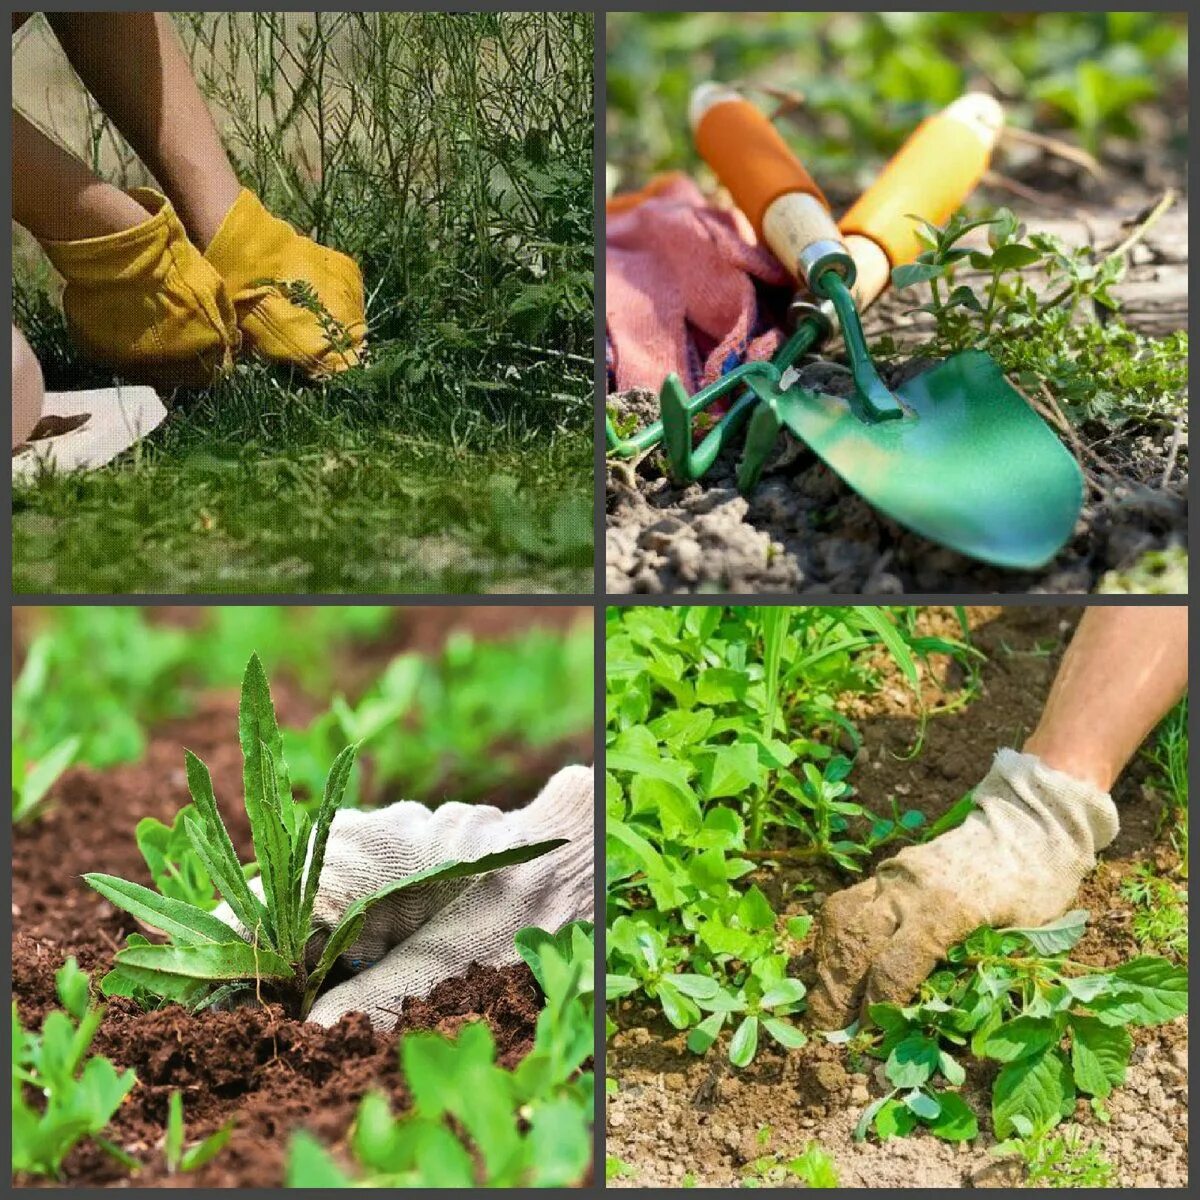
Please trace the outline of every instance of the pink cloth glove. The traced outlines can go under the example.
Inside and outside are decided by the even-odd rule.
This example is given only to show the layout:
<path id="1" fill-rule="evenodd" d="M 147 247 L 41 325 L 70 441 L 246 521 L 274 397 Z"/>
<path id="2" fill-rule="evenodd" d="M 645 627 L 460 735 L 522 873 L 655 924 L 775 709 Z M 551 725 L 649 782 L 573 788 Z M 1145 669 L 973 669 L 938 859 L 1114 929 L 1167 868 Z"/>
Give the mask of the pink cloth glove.
<path id="1" fill-rule="evenodd" d="M 668 373 L 677 372 L 690 393 L 744 361 L 770 358 L 781 343 L 781 330 L 761 315 L 756 284 L 789 287 L 789 276 L 769 251 L 758 244 L 742 214 L 717 209 L 707 203 L 694 181 L 677 172 L 657 179 L 640 193 L 614 198 L 608 205 L 606 231 L 606 316 L 611 378 L 617 392 L 638 386 L 657 390 Z"/>

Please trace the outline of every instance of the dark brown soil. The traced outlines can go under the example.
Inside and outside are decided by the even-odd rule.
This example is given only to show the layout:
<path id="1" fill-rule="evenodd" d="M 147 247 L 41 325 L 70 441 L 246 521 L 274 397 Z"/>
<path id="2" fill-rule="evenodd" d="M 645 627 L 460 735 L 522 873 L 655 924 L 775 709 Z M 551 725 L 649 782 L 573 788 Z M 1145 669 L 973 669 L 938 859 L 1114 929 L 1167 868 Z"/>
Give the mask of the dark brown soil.
<path id="1" fill-rule="evenodd" d="M 502 1065 L 514 1067 L 531 1047 L 542 996 L 524 964 L 500 969 L 473 966 L 463 978 L 443 981 L 426 1000 L 406 1002 L 393 1033 L 376 1034 L 363 1014 L 350 1014 L 331 1030 L 289 1019 L 278 1006 L 189 1015 L 175 1005 L 147 1014 L 123 999 L 110 1002 L 93 1049 L 137 1073 L 138 1084 L 122 1106 L 106 1135 L 147 1166 L 134 1177 L 93 1144 L 79 1145 L 64 1165 L 66 1186 L 281 1187 L 290 1133 L 303 1126 L 337 1151 L 343 1144 L 361 1097 L 372 1088 L 384 1090 L 399 1110 L 409 1102 L 397 1068 L 397 1041 L 406 1030 L 433 1029 L 451 1037 L 466 1021 L 482 1019 L 490 1024 Z M 186 745 L 207 763 L 234 845 L 245 859 L 252 853 L 249 828 L 241 802 L 241 758 L 236 734 L 237 695 L 207 695 L 196 713 L 155 729 L 144 761 L 102 772 L 74 767 L 55 786 L 48 811 L 35 824 L 14 830 L 12 870 L 12 985 L 23 1024 L 35 1028 L 56 1004 L 54 973 L 71 954 L 97 983 L 135 923 L 82 882 L 82 873 L 98 870 L 151 884 L 134 839 L 134 826 L 145 815 L 168 822 L 189 799 L 181 751 Z M 399 648 L 436 650 L 454 628 L 468 628 L 479 637 L 505 636 L 547 612 L 558 627 L 578 618 L 579 609 L 482 608 L 404 610 L 400 641 L 385 652 L 359 647 L 363 659 L 378 667 Z M 161 1149 L 169 1094 L 182 1090 L 188 1141 L 199 1140 L 233 1118 L 236 1128 L 226 1148 L 205 1168 L 192 1174 L 167 1175 Z M 320 705 L 286 680 L 271 684 L 280 725 L 298 727 L 313 718 Z M 540 782 L 563 760 L 561 746 L 519 760 L 521 779 Z M 515 785 L 497 799 L 516 805 L 531 798 L 535 784 Z M 160 610 L 166 619 L 188 626 L 193 616 L 185 609 Z M 591 733 L 581 749 L 590 762 Z M 19 627 L 27 635 L 33 623 L 25 617 Z"/>
<path id="2" fill-rule="evenodd" d="M 698 1187 L 727 1187 L 742 1182 L 765 1152 L 792 1158 L 813 1140 L 835 1159 L 841 1186 L 871 1188 L 1017 1186 L 1022 1178 L 990 1155 L 990 1091 L 994 1066 L 968 1059 L 964 1098 L 984 1117 L 979 1140 L 957 1148 L 922 1134 L 885 1143 L 853 1141 L 854 1126 L 868 1103 L 885 1092 L 874 1060 L 855 1060 L 817 1038 L 792 1053 L 767 1043 L 745 1071 L 729 1066 L 726 1045 L 697 1058 L 655 1009 L 628 1001 L 615 1014 L 621 1028 L 610 1041 L 605 1070 L 619 1085 L 607 1103 L 608 1151 L 634 1169 L 617 1184 L 630 1187 L 677 1187 L 687 1173 Z M 919 755 L 912 752 L 923 727 L 920 710 L 885 654 L 877 660 L 882 685 L 874 695 L 854 696 L 844 707 L 864 739 L 851 780 L 868 807 L 887 812 L 891 798 L 935 820 L 984 776 L 997 747 L 1018 746 L 1037 720 L 1047 689 L 1081 610 L 1071 606 L 1013 606 L 969 608 L 972 642 L 987 655 L 976 698 L 957 710 L 928 718 Z M 1075 1116 L 1087 1140 L 1099 1140 L 1121 1186 L 1185 1187 L 1187 1175 L 1187 1020 L 1183 1018 L 1161 1028 L 1133 1031 L 1136 1045 L 1127 1083 L 1110 1097 L 1111 1123 L 1099 1124 L 1082 1102 Z M 1147 764 L 1135 759 L 1113 791 L 1121 816 L 1121 832 L 1081 891 L 1077 903 L 1091 912 L 1089 928 L 1073 957 L 1100 966 L 1141 954 L 1130 929 L 1130 903 L 1120 895 L 1120 883 L 1139 861 L 1174 867 L 1178 858 L 1155 837 L 1162 800 L 1147 784 Z M 783 918 L 805 912 L 815 915 L 828 894 L 854 881 L 834 871 L 788 861 L 762 868 L 753 876 Z M 921 670 L 922 698 L 927 708 L 953 702 L 965 679 L 942 657 Z M 954 610 L 931 608 L 922 613 L 923 632 L 959 637 Z M 811 975 L 807 945 L 792 962 L 792 974 Z"/>

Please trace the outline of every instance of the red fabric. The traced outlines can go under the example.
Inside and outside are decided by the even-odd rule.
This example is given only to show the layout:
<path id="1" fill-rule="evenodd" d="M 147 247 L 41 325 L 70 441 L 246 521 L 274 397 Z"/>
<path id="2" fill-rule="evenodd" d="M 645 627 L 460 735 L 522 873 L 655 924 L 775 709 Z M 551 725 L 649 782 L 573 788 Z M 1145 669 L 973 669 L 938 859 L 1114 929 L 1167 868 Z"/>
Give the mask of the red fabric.
<path id="1" fill-rule="evenodd" d="M 678 373 L 690 393 L 716 379 L 737 362 L 770 358 L 781 343 L 780 329 L 761 325 L 755 282 L 782 287 L 790 284 L 788 275 L 769 251 L 755 243 L 752 231 L 741 213 L 718 210 L 707 203 L 696 185 L 684 175 L 674 174 L 656 180 L 640 193 L 615 198 L 606 208 L 606 317 L 611 371 L 616 391 L 639 386 L 657 390 L 668 373 Z"/>

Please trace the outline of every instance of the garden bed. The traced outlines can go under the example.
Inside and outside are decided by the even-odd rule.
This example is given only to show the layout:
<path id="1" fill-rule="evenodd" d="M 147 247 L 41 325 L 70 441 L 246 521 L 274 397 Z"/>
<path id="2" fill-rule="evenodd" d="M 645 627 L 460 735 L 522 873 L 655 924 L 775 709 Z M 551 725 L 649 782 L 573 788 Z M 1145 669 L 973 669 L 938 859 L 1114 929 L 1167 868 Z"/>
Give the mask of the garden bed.
<path id="1" fill-rule="evenodd" d="M 864 1188 L 1014 1186 L 1025 1181 L 1020 1162 L 991 1155 L 990 1093 L 996 1065 L 967 1057 L 962 1097 L 981 1117 L 979 1138 L 953 1144 L 919 1131 L 905 1138 L 855 1140 L 855 1127 L 869 1103 L 889 1090 L 880 1063 L 828 1043 L 810 1029 L 807 1045 L 788 1052 L 766 1038 L 750 1066 L 738 1070 L 728 1062 L 728 1033 L 703 1057 L 687 1050 L 687 1031 L 675 1029 L 639 995 L 609 1006 L 618 1028 L 609 1041 L 605 1072 L 617 1083 L 606 1104 L 611 1187 L 797 1185 L 781 1166 L 814 1142 L 831 1158 L 841 1186 Z M 971 609 L 973 643 L 986 654 L 978 696 L 962 708 L 929 719 L 919 753 L 912 754 L 921 726 L 915 700 L 883 652 L 879 661 L 884 680 L 877 691 L 841 702 L 864 741 L 851 779 L 865 803 L 884 811 L 890 796 L 933 821 L 985 775 L 997 747 L 1018 744 L 1032 727 L 1079 610 L 1041 607 Z M 1108 1163 L 1113 1186 L 1182 1188 L 1187 1182 L 1187 1017 L 1156 1028 L 1132 1030 L 1135 1046 L 1126 1082 L 1105 1101 L 1111 1120 L 1100 1121 L 1081 1098 L 1072 1120 Z M 1179 866 L 1179 856 L 1158 830 L 1163 798 L 1148 782 L 1149 766 L 1139 757 L 1113 791 L 1121 817 L 1121 833 L 1082 888 L 1076 906 L 1090 910 L 1091 922 L 1071 958 L 1098 966 L 1114 966 L 1146 951 L 1132 937 L 1133 906 L 1120 889 L 1140 863 L 1164 872 Z M 854 880 L 817 864 L 784 864 L 757 871 L 738 885 L 757 883 L 782 922 L 801 913 L 815 914 L 826 896 Z M 954 690 L 963 680 L 957 665 L 936 657 L 936 672 L 921 669 L 927 699 L 938 695 L 934 672 Z M 952 635 L 956 627 L 949 611 L 928 610 L 922 617 L 921 631 Z M 811 941 L 789 963 L 788 973 L 812 983 Z"/>
<path id="2" fill-rule="evenodd" d="M 136 1072 L 138 1082 L 105 1132 L 105 1138 L 147 1165 L 135 1175 L 87 1139 L 70 1152 L 59 1182 L 66 1186 L 281 1187 L 290 1136 L 305 1128 L 340 1157 L 361 1099 L 371 1089 L 383 1090 L 399 1113 L 411 1104 L 398 1064 L 397 1044 L 405 1031 L 429 1029 L 453 1038 L 470 1019 L 488 1022 L 501 1066 L 510 1070 L 530 1051 L 543 997 L 530 969 L 522 964 L 501 969 L 473 966 L 463 978 L 445 980 L 425 1000 L 407 1000 L 392 1031 L 375 1032 L 364 1014 L 349 1014 L 330 1029 L 290 1019 L 279 1006 L 191 1014 L 177 1004 L 144 1012 L 131 999 L 110 999 L 91 1052 Z M 189 798 L 182 748 L 193 750 L 209 766 L 223 816 L 241 861 L 253 859 L 249 823 L 241 803 L 242 759 L 237 739 L 237 693 L 221 690 L 204 694 L 194 714 L 154 725 L 143 760 L 103 770 L 74 766 L 60 778 L 38 820 L 14 828 L 12 868 L 13 996 L 25 1027 L 38 1028 L 49 1011 L 58 1007 L 54 974 L 71 955 L 97 984 L 137 922 L 84 883 L 84 872 L 103 871 L 149 886 L 152 881 L 134 839 L 134 825 L 148 815 L 168 824 Z M 398 648 L 438 653 L 452 629 L 468 629 L 481 638 L 511 634 L 538 621 L 535 609 L 506 609 L 502 618 L 467 610 L 419 610 L 380 641 L 344 649 L 334 672 L 353 697 Z M 189 1144 L 234 1121 L 230 1141 L 212 1162 L 193 1172 L 168 1174 L 162 1155 L 169 1096 L 180 1090 Z M 508 809 L 527 802 L 553 769 L 565 762 L 591 760 L 591 730 L 563 745 L 516 754 L 520 770 L 492 801 Z M 322 707 L 284 672 L 272 688 L 280 726 L 302 728 Z M 563 628 L 579 611 L 558 608 L 548 623 Z M 189 625 L 186 615 L 170 621 Z"/>

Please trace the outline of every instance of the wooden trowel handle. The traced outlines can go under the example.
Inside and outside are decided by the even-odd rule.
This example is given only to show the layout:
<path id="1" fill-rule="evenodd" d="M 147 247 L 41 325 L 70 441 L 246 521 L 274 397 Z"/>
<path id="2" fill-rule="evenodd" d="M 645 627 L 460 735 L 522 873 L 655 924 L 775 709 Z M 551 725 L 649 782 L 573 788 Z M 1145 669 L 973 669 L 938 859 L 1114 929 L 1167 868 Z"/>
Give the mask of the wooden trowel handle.
<path id="1" fill-rule="evenodd" d="M 855 292 L 861 308 L 870 303 L 887 284 L 891 268 L 914 261 L 924 248 L 915 234 L 919 226 L 914 216 L 940 226 L 965 202 L 987 169 L 993 149 L 1003 127 L 1004 115 L 998 100 L 981 93 L 966 94 L 945 109 L 922 122 L 838 224 L 859 269 Z"/>
<path id="2" fill-rule="evenodd" d="M 703 84 L 693 93 L 689 113 L 698 151 L 732 195 L 757 232 L 789 271 L 805 282 L 812 282 L 825 270 L 834 268 L 852 282 L 854 270 L 823 193 L 765 115 L 737 92 L 718 84 Z"/>

